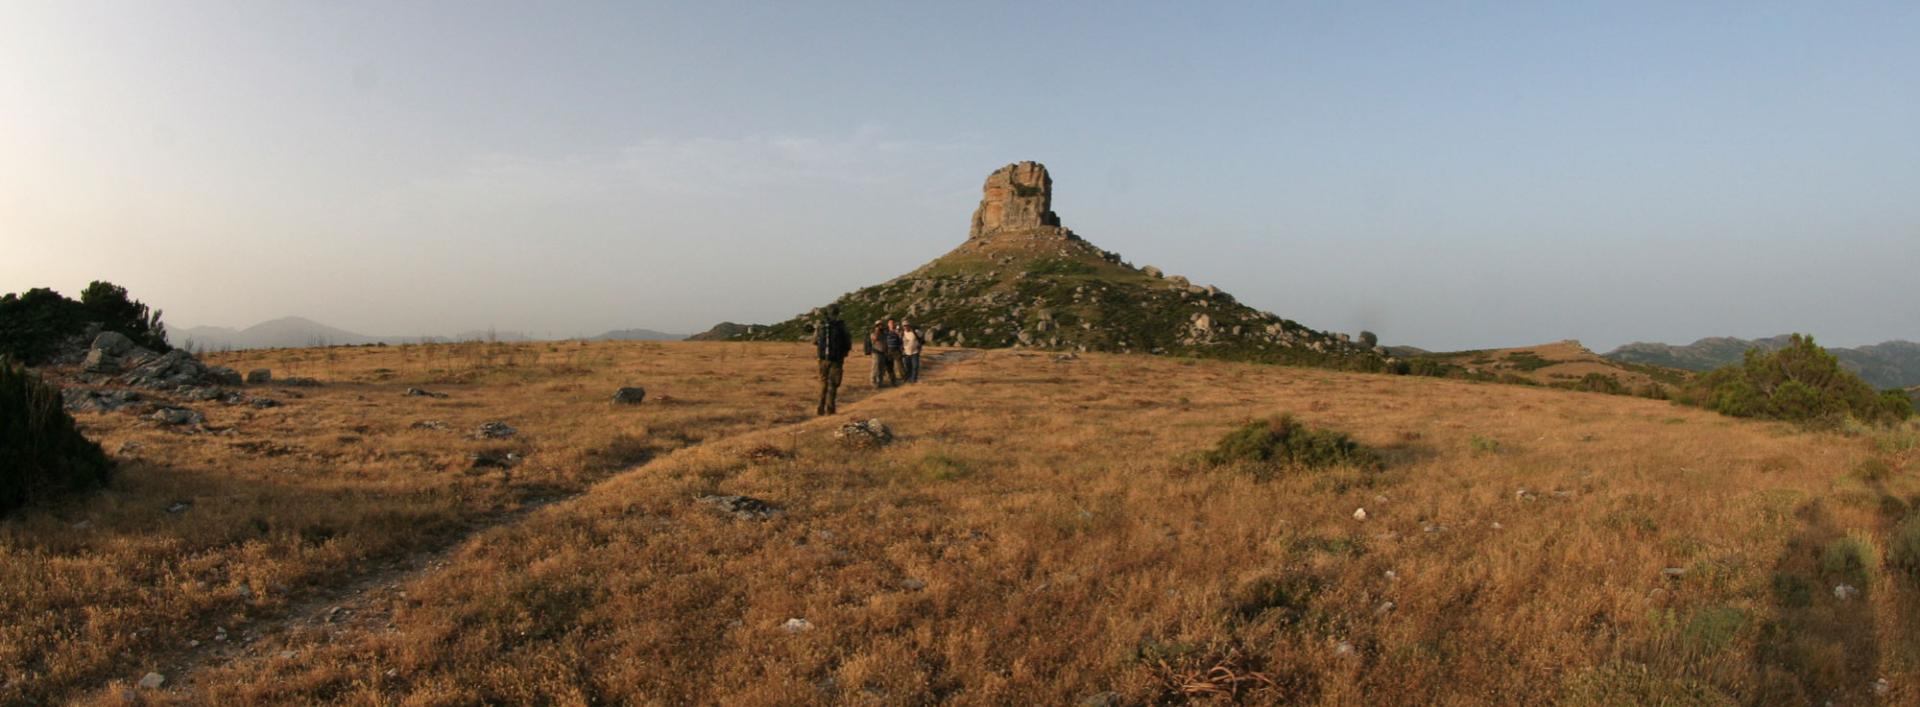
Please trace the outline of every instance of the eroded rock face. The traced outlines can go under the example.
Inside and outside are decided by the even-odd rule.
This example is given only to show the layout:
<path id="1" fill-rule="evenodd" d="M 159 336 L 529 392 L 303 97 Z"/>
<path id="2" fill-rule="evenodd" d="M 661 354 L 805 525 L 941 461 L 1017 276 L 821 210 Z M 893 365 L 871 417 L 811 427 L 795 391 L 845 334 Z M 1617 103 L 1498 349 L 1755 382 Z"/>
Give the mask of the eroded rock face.
<path id="1" fill-rule="evenodd" d="M 1015 231 L 1060 227 L 1059 217 L 1050 210 L 1052 181 L 1044 166 L 1036 162 L 1025 161 L 1001 167 L 988 177 L 983 188 L 983 198 L 974 215 L 969 237 L 973 239 L 984 238 L 1001 231 Z"/>

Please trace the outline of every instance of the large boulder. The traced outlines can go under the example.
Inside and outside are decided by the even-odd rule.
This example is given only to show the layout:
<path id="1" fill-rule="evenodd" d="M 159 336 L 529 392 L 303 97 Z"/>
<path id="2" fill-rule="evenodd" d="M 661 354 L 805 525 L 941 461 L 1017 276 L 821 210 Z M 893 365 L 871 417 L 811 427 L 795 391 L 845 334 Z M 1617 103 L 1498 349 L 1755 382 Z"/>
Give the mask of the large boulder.
<path id="1" fill-rule="evenodd" d="M 243 379 L 240 373 L 234 369 L 222 366 L 212 366 L 206 368 L 206 372 L 203 377 L 207 382 L 228 386 L 239 386 L 243 384 Z"/>
<path id="2" fill-rule="evenodd" d="M 88 373 L 105 374 L 110 375 L 119 373 L 122 369 L 122 364 L 119 357 L 102 348 L 93 348 L 88 351 L 83 363 L 83 370 Z"/>
<path id="3" fill-rule="evenodd" d="M 92 342 L 90 349 L 96 351 L 102 351 L 111 356 L 122 356 L 132 351 L 137 346 L 130 338 L 117 332 L 105 331 L 97 335 Z"/>

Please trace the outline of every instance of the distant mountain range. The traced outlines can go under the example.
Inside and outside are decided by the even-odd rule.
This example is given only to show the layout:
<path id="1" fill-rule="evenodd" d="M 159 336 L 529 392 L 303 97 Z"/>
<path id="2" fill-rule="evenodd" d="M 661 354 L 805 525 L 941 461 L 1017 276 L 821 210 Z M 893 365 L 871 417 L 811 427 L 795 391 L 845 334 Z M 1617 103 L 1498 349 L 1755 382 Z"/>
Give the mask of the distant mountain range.
<path id="1" fill-rule="evenodd" d="M 1606 358 L 1623 362 L 1646 364 L 1696 371 L 1706 371 L 1742 360 L 1745 350 L 1756 347 L 1766 351 L 1778 350 L 1787 346 L 1789 334 L 1754 340 L 1724 337 L 1704 338 L 1685 346 L 1643 342 L 1630 343 L 1605 354 Z M 1896 340 L 1873 345 L 1848 348 L 1827 347 L 1843 367 L 1858 374 L 1868 383 L 1879 388 L 1905 388 L 1920 386 L 1920 343 Z"/>
<path id="2" fill-rule="evenodd" d="M 378 344 L 440 343 L 470 341 L 525 342 L 539 339 L 522 332 L 486 330 L 467 331 L 449 337 L 433 336 L 372 336 L 340 329 L 298 316 L 290 316 L 267 321 L 242 329 L 209 326 L 191 327 L 169 330 L 169 338 L 173 345 L 208 351 Z M 681 340 L 686 336 L 643 329 L 610 330 L 589 340 Z"/>

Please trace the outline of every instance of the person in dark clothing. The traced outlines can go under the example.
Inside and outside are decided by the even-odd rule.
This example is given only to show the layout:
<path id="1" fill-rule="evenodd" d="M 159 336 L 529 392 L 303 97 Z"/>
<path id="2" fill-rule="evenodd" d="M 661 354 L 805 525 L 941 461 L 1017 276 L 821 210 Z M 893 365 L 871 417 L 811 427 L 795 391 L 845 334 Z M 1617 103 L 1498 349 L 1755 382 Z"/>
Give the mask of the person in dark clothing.
<path id="1" fill-rule="evenodd" d="M 902 369 L 904 358 L 904 342 L 899 323 L 891 319 L 886 322 L 885 346 L 887 363 L 886 371 L 890 379 L 896 383 L 902 382 L 905 377 Z"/>
<path id="2" fill-rule="evenodd" d="M 844 360 L 852 348 L 850 335 L 840 318 L 837 306 L 829 306 L 825 312 L 823 321 L 817 324 L 815 339 L 819 375 L 822 386 L 816 414 L 824 415 L 837 413 L 837 391 L 843 379 Z"/>

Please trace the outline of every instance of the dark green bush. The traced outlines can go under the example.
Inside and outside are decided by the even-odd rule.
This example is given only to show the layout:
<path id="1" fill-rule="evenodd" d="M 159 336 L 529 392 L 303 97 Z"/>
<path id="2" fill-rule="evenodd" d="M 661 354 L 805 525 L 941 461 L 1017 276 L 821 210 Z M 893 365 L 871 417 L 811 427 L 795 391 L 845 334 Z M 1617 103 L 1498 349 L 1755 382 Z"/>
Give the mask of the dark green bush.
<path id="1" fill-rule="evenodd" d="M 103 281 L 94 281 L 84 290 L 79 301 L 71 300 L 48 288 L 35 288 L 22 293 L 10 293 L 0 297 L 0 355 L 31 365 L 37 365 L 48 359 L 65 339 L 83 332 L 88 323 L 99 322 L 105 330 L 124 334 L 141 346 L 160 352 L 170 351 L 160 313 L 129 297 L 125 289 Z"/>
<path id="2" fill-rule="evenodd" d="M 1768 354 L 1757 349 L 1748 349 L 1743 362 L 1708 372 L 1675 393 L 1676 401 L 1710 409 L 1731 416 L 1777 419 L 1809 423 L 1836 424 L 1849 417 L 1872 424 L 1896 423 L 1913 415 L 1912 403 L 1892 394 L 1880 394 L 1854 374 L 1841 368 L 1837 359 L 1815 343 L 1813 337 L 1795 334 L 1785 348 Z"/>
<path id="3" fill-rule="evenodd" d="M 1258 477 L 1265 478 L 1278 471 L 1322 468 L 1341 465 L 1376 468 L 1381 464 L 1376 454 L 1343 433 L 1306 426 L 1288 414 L 1277 417 L 1252 421 L 1227 433 L 1203 459 L 1212 466 L 1241 466 L 1253 469 Z"/>
<path id="4" fill-rule="evenodd" d="M 27 504 L 105 485 L 111 470 L 111 462 L 99 445 L 83 436 L 63 408 L 59 390 L 13 362 L 0 357 L 0 515 Z"/>
<path id="5" fill-rule="evenodd" d="M 127 336 L 140 346 L 159 352 L 170 351 L 164 324 L 160 320 L 161 312 L 130 298 L 125 288 L 103 281 L 93 281 L 81 294 L 80 302 L 87 322 L 100 322 L 106 330 L 117 332 Z"/>

